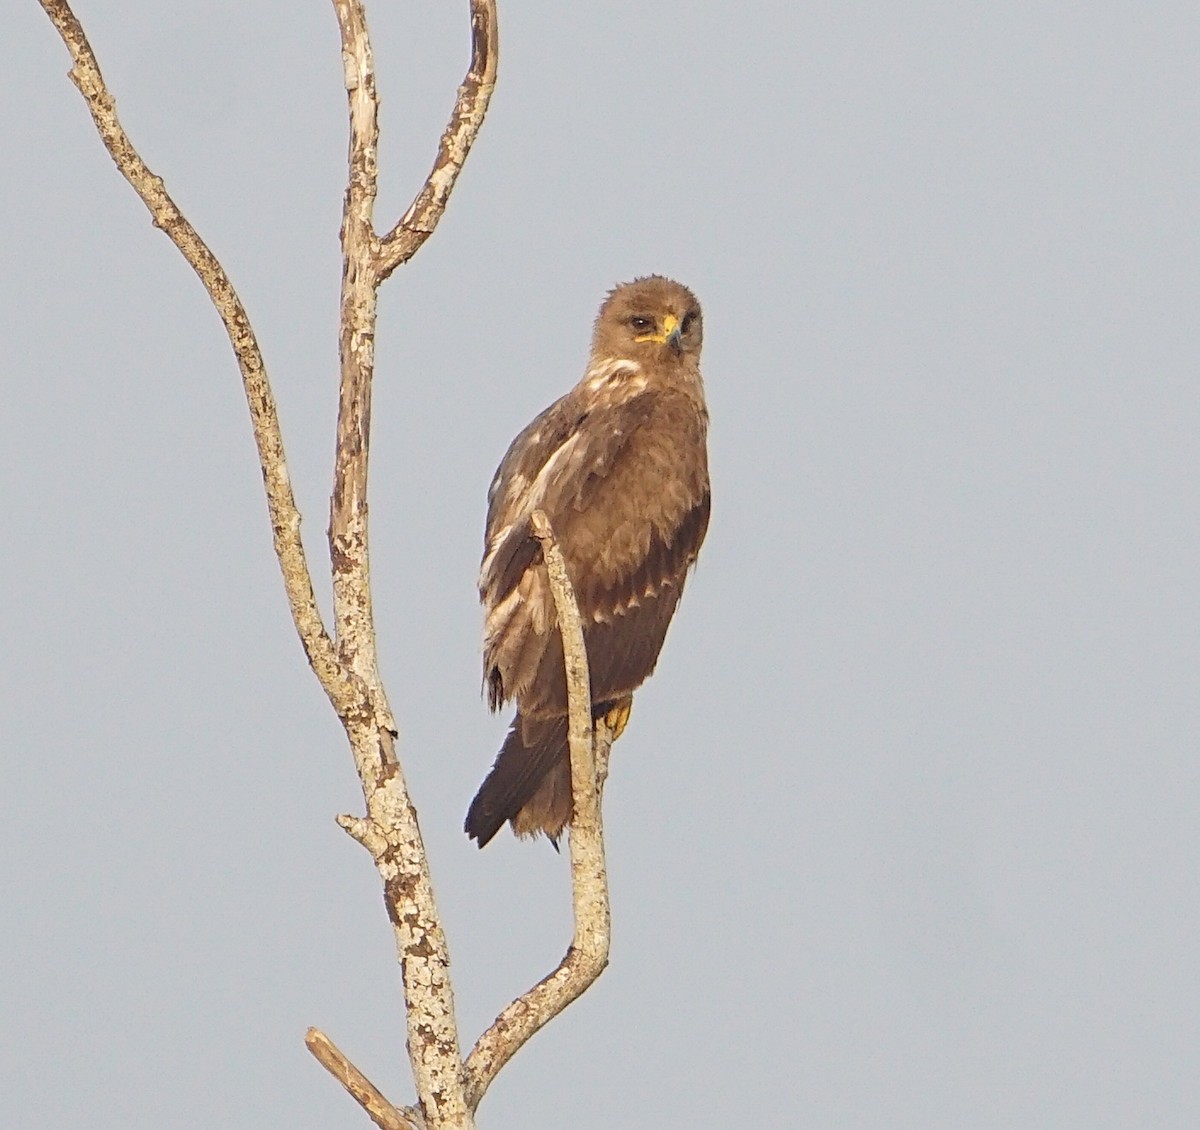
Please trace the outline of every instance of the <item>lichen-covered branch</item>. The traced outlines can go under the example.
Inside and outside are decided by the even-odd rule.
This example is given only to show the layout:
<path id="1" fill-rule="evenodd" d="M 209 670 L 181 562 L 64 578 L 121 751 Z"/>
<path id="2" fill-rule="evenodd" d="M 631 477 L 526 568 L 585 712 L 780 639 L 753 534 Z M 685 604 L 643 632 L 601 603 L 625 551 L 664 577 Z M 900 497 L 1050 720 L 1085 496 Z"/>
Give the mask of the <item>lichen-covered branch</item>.
<path id="1" fill-rule="evenodd" d="M 379 720 L 387 729 L 395 730 L 377 670 L 367 542 L 367 481 L 370 435 L 370 411 L 378 283 L 373 266 L 375 240 L 372 217 L 377 188 L 378 105 L 371 48 L 362 5 L 356 0 L 334 0 L 340 31 L 350 123 L 349 166 L 341 230 L 343 265 L 339 329 L 340 382 L 334 477 L 328 533 L 333 583 L 335 632 L 340 659 L 371 688 L 377 707 L 383 708 Z"/>
<path id="2" fill-rule="evenodd" d="M 330 538 L 335 605 L 335 632 L 332 640 L 321 619 L 300 536 L 300 517 L 291 492 L 276 409 L 260 351 L 246 314 L 223 269 L 137 153 L 121 126 L 86 36 L 66 0 L 40 0 L 73 57 L 72 77 L 84 97 L 103 141 L 120 170 L 201 279 L 227 329 L 245 384 L 288 601 L 308 658 L 345 727 L 363 785 L 367 813 L 350 829 L 371 852 L 384 882 L 385 901 L 394 926 L 408 1001 L 408 1044 L 424 1125 L 469 1130 L 473 1123 L 465 1102 L 445 943 L 438 920 L 415 812 L 406 792 L 394 750 L 395 726 L 378 674 L 371 611 L 366 533 L 366 484 L 376 291 L 383 274 L 375 267 L 380 244 L 370 227 L 376 180 L 377 105 L 370 48 L 361 3 L 334 1 L 341 29 L 351 118 L 350 174 L 343 230 L 344 267 L 341 346 L 342 374 L 334 496 L 331 509 Z M 369 1112 L 395 1109 L 369 1088 L 351 1088 Z M 346 1080 L 362 1077 L 340 1053 Z"/>
<path id="3" fill-rule="evenodd" d="M 341 372 L 336 461 L 329 530 L 337 649 L 342 662 L 371 690 L 371 711 L 343 719 L 363 788 L 366 820 L 343 819 L 343 825 L 371 854 L 383 882 L 385 903 L 393 928 L 405 993 L 409 1058 L 421 1109 L 428 1126 L 467 1129 L 474 1125 L 466 1101 L 446 942 L 439 920 L 420 829 L 394 749 L 396 729 L 378 671 L 369 574 L 367 488 L 377 291 L 383 277 L 376 265 L 379 243 L 374 233 L 373 212 L 377 189 L 378 103 L 369 34 L 361 0 L 333 0 L 340 31 L 349 116 L 349 170 L 341 233 L 343 268 L 339 346 Z"/>
<path id="4" fill-rule="evenodd" d="M 574 934 L 572 944 L 557 968 L 521 997 L 511 1003 L 479 1039 L 466 1062 L 467 1098 L 474 1111 L 493 1079 L 520 1047 L 585 991 L 600 976 L 608 962 L 610 942 L 610 910 L 603 837 L 601 799 L 613 733 L 602 719 L 593 728 L 587 655 L 577 603 L 565 563 L 545 513 L 537 510 L 531 517 L 535 536 L 539 539 L 547 567 L 564 649 L 569 707 L 568 729 L 574 809 L 569 835 L 573 890 Z"/>
<path id="5" fill-rule="evenodd" d="M 310 663 L 338 712 L 361 708 L 364 701 L 362 688 L 346 677 L 320 616 L 300 534 L 301 518 L 292 493 L 276 406 L 259 346 L 243 306 L 220 263 L 168 195 L 163 181 L 148 168 L 125 133 L 85 32 L 66 0 L 39 0 L 71 53 L 73 65 L 69 74 L 85 100 L 102 141 L 119 170 L 148 208 L 156 225 L 170 238 L 200 279 L 223 322 L 241 373 L 260 461 L 277 554 L 293 619 Z"/>
<path id="6" fill-rule="evenodd" d="M 400 265 L 410 259 L 435 229 L 445 209 L 458 176 L 482 125 L 496 81 L 498 61 L 498 26 L 495 0 L 470 0 L 472 35 L 472 53 L 468 71 L 458 90 L 455 107 L 441 138 L 433 166 L 422 188 L 401 220 L 381 241 L 377 265 L 380 278 L 386 278 Z"/>
<path id="7" fill-rule="evenodd" d="M 201 279 L 227 330 L 243 379 L 262 470 L 277 553 L 290 606 L 306 655 L 346 729 L 364 792 L 366 815 L 339 817 L 341 826 L 372 855 L 381 877 L 405 986 L 409 1053 L 420 1109 L 395 1108 L 321 1032 L 311 1028 L 306 1045 L 383 1130 L 473 1130 L 473 1112 L 497 1072 L 532 1035 L 582 993 L 606 967 L 609 944 L 609 910 L 599 803 L 613 734 L 604 722 L 592 725 L 587 661 L 577 607 L 566 570 L 545 515 L 536 515 L 563 636 L 570 702 L 570 751 L 575 810 L 569 836 L 576 922 L 573 943 L 557 969 L 507 1008 L 479 1041 L 464 1066 L 459 1050 L 446 943 L 440 926 L 419 827 L 395 751 L 396 727 L 378 671 L 370 587 L 367 516 L 371 388 L 378 286 L 412 256 L 436 227 L 486 112 L 497 73 L 496 0 L 471 0 L 472 59 L 429 176 L 401 221 L 382 239 L 374 233 L 373 213 L 377 184 L 378 104 L 370 42 L 361 0 L 333 0 L 341 37 L 350 122 L 349 171 L 342 226 L 343 274 L 341 305 L 339 417 L 329 536 L 334 602 L 334 634 L 327 632 L 318 608 L 300 534 L 300 517 L 292 494 L 274 400 L 254 332 L 226 273 L 127 139 L 89 43 L 67 0 L 39 0 L 71 52 L 73 79 L 87 103 L 102 140 L 120 170 Z"/>

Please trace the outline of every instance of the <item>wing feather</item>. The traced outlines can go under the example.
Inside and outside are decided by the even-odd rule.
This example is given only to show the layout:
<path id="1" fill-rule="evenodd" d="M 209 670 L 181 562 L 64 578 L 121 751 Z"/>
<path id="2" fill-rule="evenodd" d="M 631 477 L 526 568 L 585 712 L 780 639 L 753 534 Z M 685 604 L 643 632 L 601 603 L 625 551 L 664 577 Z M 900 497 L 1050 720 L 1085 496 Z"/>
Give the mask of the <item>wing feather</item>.
<path id="1" fill-rule="evenodd" d="M 544 509 L 554 527 L 577 591 L 592 667 L 594 701 L 630 693 L 652 672 L 688 571 L 695 560 L 708 524 L 709 498 L 704 438 L 706 420 L 691 401 L 653 389 L 614 404 L 600 401 L 582 384 L 536 419 L 511 446 L 493 481 L 480 589 L 486 612 L 484 671 L 490 705 L 495 708 L 515 696 L 527 714 L 556 713 L 566 709 L 562 651 L 540 549 L 529 528 L 533 509 Z"/>

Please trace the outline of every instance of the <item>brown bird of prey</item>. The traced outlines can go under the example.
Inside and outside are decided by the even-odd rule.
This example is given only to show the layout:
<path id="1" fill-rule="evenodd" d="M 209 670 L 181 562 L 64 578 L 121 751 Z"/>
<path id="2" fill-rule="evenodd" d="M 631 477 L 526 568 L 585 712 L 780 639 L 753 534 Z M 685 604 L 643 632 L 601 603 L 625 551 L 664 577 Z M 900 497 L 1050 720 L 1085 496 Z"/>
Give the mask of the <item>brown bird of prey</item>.
<path id="1" fill-rule="evenodd" d="M 546 513 L 559 542 L 579 605 L 590 669 L 593 718 L 607 717 L 619 734 L 628 718 L 633 693 L 654 670 L 670 622 L 706 532 L 711 507 L 706 445 L 708 416 L 699 366 L 703 328 L 699 304 L 688 288 L 653 275 L 613 289 L 601 307 L 595 323 L 589 365 L 581 381 L 529 424 L 512 442 L 491 483 L 479 588 L 485 612 L 483 668 L 489 706 L 494 710 L 515 698 L 518 711 L 493 767 L 472 802 L 464 826 L 482 848 L 508 820 L 519 837 L 544 832 L 554 843 L 573 814 L 567 727 L 568 706 L 561 639 L 541 546 L 531 533 L 531 516 L 538 508 Z"/>

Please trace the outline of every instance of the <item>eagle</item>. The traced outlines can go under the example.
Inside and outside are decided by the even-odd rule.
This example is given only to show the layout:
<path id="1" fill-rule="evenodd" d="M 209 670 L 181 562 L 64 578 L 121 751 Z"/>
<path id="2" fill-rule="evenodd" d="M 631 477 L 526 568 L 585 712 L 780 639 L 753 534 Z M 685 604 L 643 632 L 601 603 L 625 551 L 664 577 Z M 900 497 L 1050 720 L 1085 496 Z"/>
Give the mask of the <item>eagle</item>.
<path id="1" fill-rule="evenodd" d="M 590 669 L 593 720 L 606 717 L 618 735 L 628 719 L 633 693 L 653 672 L 672 618 L 707 531 L 710 509 L 707 439 L 708 414 L 699 364 L 703 331 L 701 307 L 689 289 L 663 276 L 648 276 L 610 290 L 596 317 L 588 367 L 578 384 L 534 419 L 512 442 L 491 481 L 479 589 L 484 612 L 483 682 L 493 712 L 514 698 L 518 709 L 494 764 L 470 805 L 464 831 L 483 848 L 507 820 L 520 838 L 545 833 L 554 845 L 573 815 L 563 648 L 541 546 L 532 533 L 531 515 L 542 509 L 556 534 L 578 602 Z"/>

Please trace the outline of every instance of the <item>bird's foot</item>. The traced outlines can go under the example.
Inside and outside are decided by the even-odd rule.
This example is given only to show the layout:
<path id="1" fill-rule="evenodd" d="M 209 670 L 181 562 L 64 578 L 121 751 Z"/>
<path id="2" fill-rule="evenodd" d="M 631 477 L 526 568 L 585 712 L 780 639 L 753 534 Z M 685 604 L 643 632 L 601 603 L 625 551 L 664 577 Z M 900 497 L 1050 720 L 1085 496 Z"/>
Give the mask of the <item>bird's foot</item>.
<path id="1" fill-rule="evenodd" d="M 627 697 L 619 702 L 604 715 L 604 720 L 607 726 L 612 730 L 614 741 L 621 736 L 630 718 L 632 707 L 632 697 Z"/>

